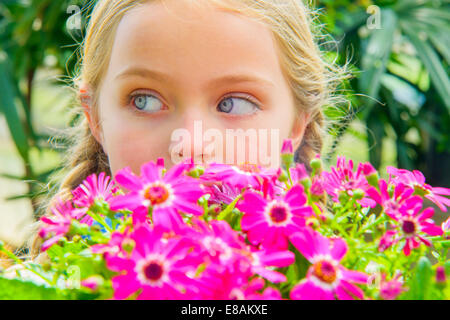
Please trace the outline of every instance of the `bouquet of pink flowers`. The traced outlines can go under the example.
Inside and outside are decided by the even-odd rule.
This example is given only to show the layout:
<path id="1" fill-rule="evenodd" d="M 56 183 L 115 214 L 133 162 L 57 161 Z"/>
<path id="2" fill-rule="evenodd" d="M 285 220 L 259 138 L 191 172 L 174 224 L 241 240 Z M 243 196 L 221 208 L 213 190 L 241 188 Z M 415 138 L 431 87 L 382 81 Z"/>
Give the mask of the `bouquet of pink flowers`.
<path id="1" fill-rule="evenodd" d="M 0 275 L 0 299 L 16 294 L 19 298 L 106 299 L 350 299 L 450 299 L 450 291 L 447 280 L 450 269 L 447 250 L 450 246 L 450 219 L 438 226 L 432 219 L 434 209 L 423 205 L 429 200 L 445 212 L 450 204 L 450 189 L 431 187 L 419 171 L 410 171 L 388 167 L 389 180 L 381 179 L 370 163 L 362 163 L 355 169 L 352 161 L 338 156 L 337 164 L 326 172 L 319 157 L 312 160 L 310 173 L 303 164 L 294 163 L 291 142 L 287 140 L 283 143 L 282 158 L 283 167 L 276 170 L 250 165 L 234 166 L 214 163 L 203 167 L 187 161 L 166 170 L 162 159 L 144 164 L 138 177 L 128 168 L 121 169 L 112 180 L 103 173 L 89 176 L 73 193 L 71 201 L 60 201 L 52 210 L 53 216 L 41 217 L 43 225 L 39 235 L 45 240 L 42 247 L 50 259 L 46 264 L 24 263 L 0 245 L 0 249 L 18 262 L 22 267 L 14 276 Z"/>

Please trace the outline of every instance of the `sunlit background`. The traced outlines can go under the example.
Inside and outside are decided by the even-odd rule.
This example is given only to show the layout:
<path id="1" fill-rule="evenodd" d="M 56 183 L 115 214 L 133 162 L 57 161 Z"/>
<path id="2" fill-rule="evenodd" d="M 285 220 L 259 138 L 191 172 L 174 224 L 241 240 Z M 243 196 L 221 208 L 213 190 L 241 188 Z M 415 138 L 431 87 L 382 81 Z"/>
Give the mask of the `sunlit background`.
<path id="1" fill-rule="evenodd" d="M 338 109 L 327 109 L 328 117 L 333 120 L 324 154 L 332 163 L 337 155 L 345 155 L 356 162 L 369 161 L 382 171 L 389 165 L 423 171 L 430 185 L 450 187 L 450 147 L 449 136 L 450 84 L 449 80 L 450 42 L 450 2 L 435 0 L 366 1 L 329 0 L 313 2 L 316 8 L 320 8 L 318 21 L 322 26 L 322 32 L 332 35 L 320 39 L 321 47 L 329 59 L 344 64 L 348 61 L 355 77 L 340 87 L 352 106 L 342 104 Z M 28 226 L 37 218 L 37 208 L 50 176 L 60 166 L 65 144 L 63 140 L 53 138 L 59 130 L 67 128 L 73 120 L 69 113 L 70 107 L 74 100 L 67 86 L 76 71 L 77 43 L 81 42 L 90 8 L 85 1 L 17 0 L 1 0 L 0 5 L 0 239 L 20 248 L 29 233 Z M 439 213 L 438 222 L 445 216 Z"/>

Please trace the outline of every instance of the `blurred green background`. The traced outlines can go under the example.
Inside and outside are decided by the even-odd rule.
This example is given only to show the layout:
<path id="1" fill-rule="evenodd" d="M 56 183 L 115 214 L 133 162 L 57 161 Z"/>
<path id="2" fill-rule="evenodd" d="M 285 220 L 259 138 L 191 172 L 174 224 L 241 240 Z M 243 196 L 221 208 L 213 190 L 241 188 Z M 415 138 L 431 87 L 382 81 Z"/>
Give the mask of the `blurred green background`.
<path id="1" fill-rule="evenodd" d="M 320 38 L 320 46 L 330 60 L 342 65 L 347 63 L 354 76 L 339 87 L 350 103 L 326 110 L 332 122 L 325 150 L 331 164 L 337 154 L 350 157 L 356 162 L 369 161 L 382 171 L 388 165 L 423 171 L 430 185 L 450 187 L 450 144 L 449 140 L 450 104 L 449 64 L 450 58 L 450 1 L 434 0 L 368 1 L 322 0 L 313 3 L 320 13 L 317 19 L 323 33 L 331 35 Z M 74 122 L 69 110 L 75 101 L 71 91 L 67 86 L 76 71 L 79 44 L 82 40 L 87 17 L 91 7 L 83 0 L 0 0 L 0 238 L 20 247 L 29 232 L 27 228 L 35 217 L 39 201 L 47 191 L 48 178 L 59 168 L 66 143 L 58 134 L 58 130 L 66 128 Z"/>

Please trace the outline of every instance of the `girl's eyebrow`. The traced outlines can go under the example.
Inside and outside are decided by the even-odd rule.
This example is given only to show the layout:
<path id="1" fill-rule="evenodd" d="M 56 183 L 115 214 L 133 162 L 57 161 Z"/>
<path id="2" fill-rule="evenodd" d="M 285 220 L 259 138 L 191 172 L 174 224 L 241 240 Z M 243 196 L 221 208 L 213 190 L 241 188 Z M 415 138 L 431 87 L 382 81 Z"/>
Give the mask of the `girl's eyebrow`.
<path id="1" fill-rule="evenodd" d="M 244 74 L 230 74 L 211 80 L 208 84 L 206 90 L 217 86 L 221 84 L 241 82 L 255 82 L 267 86 L 271 87 L 275 87 L 275 84 L 271 81 L 262 77 L 256 75 Z M 130 67 L 125 70 L 117 75 L 114 79 L 121 79 L 130 76 L 136 76 L 144 78 L 152 78 L 158 81 L 163 82 L 170 83 L 174 83 L 174 79 L 168 75 L 158 71 L 140 67 Z"/>

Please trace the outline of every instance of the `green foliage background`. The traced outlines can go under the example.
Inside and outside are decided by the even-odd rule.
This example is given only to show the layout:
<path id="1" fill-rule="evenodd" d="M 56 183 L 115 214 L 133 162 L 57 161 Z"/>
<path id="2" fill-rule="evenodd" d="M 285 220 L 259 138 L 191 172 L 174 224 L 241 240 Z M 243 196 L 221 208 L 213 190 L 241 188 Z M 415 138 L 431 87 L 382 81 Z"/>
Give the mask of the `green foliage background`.
<path id="1" fill-rule="evenodd" d="M 351 102 L 351 106 L 341 106 L 343 113 L 329 112 L 329 117 L 335 121 L 331 131 L 333 140 L 328 154 L 332 160 L 336 152 L 348 148 L 351 156 L 354 145 L 342 145 L 345 136 L 352 135 L 366 145 L 366 157 L 379 169 L 387 152 L 394 165 L 401 168 L 421 170 L 427 178 L 428 184 L 450 187 L 450 145 L 449 138 L 450 112 L 450 83 L 449 78 L 450 44 L 450 0 L 353 1 L 345 0 L 320 0 L 313 3 L 320 13 L 318 20 L 324 33 L 328 33 L 332 36 L 321 38 L 320 45 L 328 57 L 343 65 L 348 62 L 354 77 L 341 85 L 341 89 Z M 49 178 L 60 166 L 61 156 L 64 152 L 65 140 L 58 139 L 41 124 L 54 112 L 36 107 L 40 101 L 49 99 L 47 95 L 67 95 L 63 88 L 76 71 L 77 54 L 76 50 L 82 39 L 87 17 L 92 6 L 83 0 L 1 0 L 0 5 L 0 112 L 5 117 L 10 133 L 21 159 L 25 174 L 19 177 L 0 169 L 2 176 L 12 180 L 27 181 L 28 193 L 12 196 L 9 200 L 29 198 L 36 213 L 39 196 L 49 191 L 45 187 Z M 82 29 L 69 31 L 66 23 L 73 23 L 77 17 L 72 9 L 74 4 L 83 9 L 80 18 Z M 53 75 L 51 90 L 40 90 L 41 80 L 37 75 L 41 73 Z M 62 98 L 55 101 L 69 106 L 72 100 Z M 386 149 L 384 145 L 389 138 L 393 143 L 393 147 Z M 355 130 L 354 123 L 360 124 L 364 130 Z M 67 119 L 66 125 L 73 123 L 73 119 Z"/>

